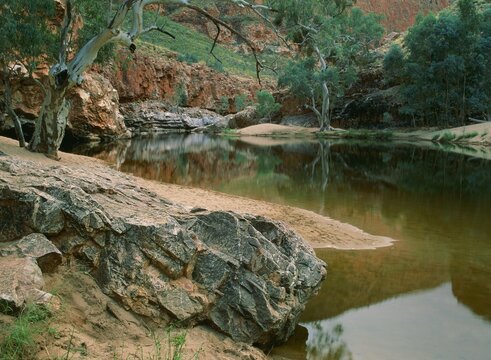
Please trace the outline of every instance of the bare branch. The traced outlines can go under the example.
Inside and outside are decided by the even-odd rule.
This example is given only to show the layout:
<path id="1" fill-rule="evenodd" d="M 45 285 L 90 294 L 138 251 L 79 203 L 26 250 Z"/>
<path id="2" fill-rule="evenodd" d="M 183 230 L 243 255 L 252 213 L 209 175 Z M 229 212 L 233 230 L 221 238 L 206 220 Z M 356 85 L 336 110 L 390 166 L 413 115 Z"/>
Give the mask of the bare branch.
<path id="1" fill-rule="evenodd" d="M 468 117 L 469 121 L 479 123 L 486 123 L 491 121 L 491 119 L 487 120 L 483 120 L 470 117 L 469 118 Z"/>
<path id="2" fill-rule="evenodd" d="M 142 32 L 138 35 L 142 35 L 148 33 L 152 31 L 157 31 L 167 35 L 173 39 L 175 40 L 176 38 L 176 36 L 169 32 L 164 30 L 163 28 L 156 25 L 154 25 L 142 30 Z"/>
<path id="3" fill-rule="evenodd" d="M 217 33 L 214 39 L 214 41 L 212 46 L 210 50 L 210 54 L 220 63 L 222 63 L 222 61 L 214 54 L 214 50 L 218 41 L 221 32 L 221 28 L 220 27 L 216 22 L 215 25 L 217 29 Z"/>
<path id="4" fill-rule="evenodd" d="M 255 59 L 256 63 L 256 77 L 261 85 L 260 72 L 264 67 L 258 57 L 258 49 L 256 45 L 249 39 L 244 35 L 230 25 L 223 21 L 215 17 L 200 7 L 189 4 L 184 4 L 184 6 L 197 12 L 210 20 L 217 26 L 222 26 L 230 31 L 246 43 L 251 50 Z"/>

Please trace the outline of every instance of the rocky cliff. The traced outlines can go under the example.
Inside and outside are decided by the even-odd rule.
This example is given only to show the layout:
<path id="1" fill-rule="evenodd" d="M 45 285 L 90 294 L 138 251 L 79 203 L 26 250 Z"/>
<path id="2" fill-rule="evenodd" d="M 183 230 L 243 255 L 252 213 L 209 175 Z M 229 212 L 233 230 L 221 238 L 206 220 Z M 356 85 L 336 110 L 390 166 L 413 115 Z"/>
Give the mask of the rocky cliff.
<path id="1" fill-rule="evenodd" d="M 239 95 L 245 95 L 250 99 L 254 98 L 256 91 L 261 88 L 256 79 L 230 75 L 215 70 L 201 63 L 189 64 L 176 60 L 177 53 L 164 53 L 153 50 L 150 46 L 144 46 L 130 58 L 123 52 L 119 53 L 117 58 L 111 66 L 104 66 L 102 73 L 118 91 L 121 102 L 130 102 L 151 99 L 159 99 L 174 102 L 184 99 L 183 105 L 193 107 L 215 110 L 222 106 L 222 99 L 226 99 L 230 103 L 226 111 L 234 111 L 234 98 Z"/>
<path id="2" fill-rule="evenodd" d="M 438 12 L 451 4 L 452 0 L 358 0 L 355 4 L 366 12 L 372 12 L 380 14 L 384 16 L 382 21 L 388 32 L 393 31 L 405 31 L 412 25 L 413 25 L 417 15 L 421 13 L 425 14 L 431 11 L 434 12 Z"/>

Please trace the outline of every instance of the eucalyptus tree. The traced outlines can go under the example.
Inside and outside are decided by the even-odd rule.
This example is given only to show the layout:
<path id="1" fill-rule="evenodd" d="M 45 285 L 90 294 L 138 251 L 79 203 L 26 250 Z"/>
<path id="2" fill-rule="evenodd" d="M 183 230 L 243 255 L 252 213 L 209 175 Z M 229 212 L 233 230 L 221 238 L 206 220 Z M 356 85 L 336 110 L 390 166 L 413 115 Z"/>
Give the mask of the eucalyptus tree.
<path id="1" fill-rule="evenodd" d="M 491 120 L 491 5 L 472 0 L 459 0 L 455 7 L 443 11 L 437 15 L 432 14 L 418 18 L 416 24 L 410 29 L 404 40 L 404 50 L 398 46 L 393 46 L 384 59 L 384 64 L 386 79 L 389 83 L 401 84 L 401 92 L 404 103 L 399 112 L 411 116 L 422 125 L 438 125 L 449 126 L 464 125 L 468 119 Z"/>
<path id="2" fill-rule="evenodd" d="M 357 65 L 368 61 L 370 48 L 380 39 L 383 33 L 383 29 L 379 23 L 379 19 L 375 14 L 365 15 L 359 8 L 353 8 L 354 1 L 350 0 L 271 0 L 266 3 L 273 8 L 277 15 L 275 21 L 276 25 L 282 25 L 288 30 L 288 38 L 300 47 L 300 57 L 288 65 L 279 78 L 279 86 L 288 86 L 293 94 L 305 100 L 305 105 L 315 113 L 319 121 L 320 131 L 332 129 L 330 124 L 332 100 L 338 96 L 342 96 L 345 88 L 356 82 L 356 75 Z"/>
<path id="3" fill-rule="evenodd" d="M 45 29 L 53 26 L 50 15 L 47 11 L 35 9 L 30 16 L 29 8 L 35 5 L 53 6 L 55 0 L 18 0 L 14 1 L 0 0 L 0 12 L 2 16 L 2 34 L 0 38 L 2 49 L 8 49 L 7 54 L 13 54 L 20 63 L 31 57 L 35 58 L 45 50 L 47 58 L 52 59 L 47 81 L 38 83 L 44 93 L 44 97 L 39 116 L 36 121 L 34 134 L 28 146 L 31 151 L 43 153 L 50 157 L 58 159 L 57 153 L 63 139 L 70 109 L 70 104 L 66 97 L 69 89 L 82 83 L 84 79 L 83 74 L 110 46 L 121 45 L 128 48 L 132 52 L 136 51 L 136 40 L 144 34 L 154 31 L 174 37 L 156 22 L 149 24 L 145 24 L 144 12 L 156 6 L 167 4 L 188 8 L 212 21 L 218 28 L 226 28 L 242 40 L 251 50 L 256 59 L 256 65 L 258 76 L 263 66 L 257 57 L 258 50 L 255 44 L 229 24 L 207 12 L 202 2 L 193 3 L 187 0 L 123 0 L 119 1 L 105 0 L 58 0 L 63 7 L 64 15 L 59 32 L 59 38 L 55 52 L 41 48 L 45 43 L 41 34 L 45 34 Z M 31 38 L 17 39 L 17 30 L 13 27 L 16 22 L 31 27 Z M 258 14 L 261 6 L 244 0 L 228 0 L 237 6 L 246 7 Z M 82 30 L 73 28 L 76 20 L 81 18 L 83 25 Z M 31 46 L 37 49 L 35 53 L 24 53 L 24 49 Z M 28 63 L 27 69 L 35 69 L 35 63 Z M 218 38 L 218 34 L 211 47 L 212 53 Z M 3 63 L 8 65 L 12 62 L 8 57 Z M 106 23 L 101 25 L 101 20 L 107 19 Z M 117 6 L 114 13 L 112 8 L 113 4 Z M 107 14 L 113 12 L 113 14 L 106 18 Z"/>
<path id="4" fill-rule="evenodd" d="M 49 27 L 49 20 L 55 16 L 55 5 L 54 1 L 36 0 L 18 0 L 14 1 L 0 0 L 0 14 L 2 18 L 0 22 L 0 83 L 3 89 L 3 107 L 14 124 L 20 146 L 25 147 L 25 141 L 20 120 L 14 109 L 12 96 L 25 78 L 39 87 L 40 91 L 44 89 L 43 84 L 33 75 L 40 61 L 51 53 L 55 43 L 55 38 Z M 40 18 L 47 21 L 39 21 Z"/>

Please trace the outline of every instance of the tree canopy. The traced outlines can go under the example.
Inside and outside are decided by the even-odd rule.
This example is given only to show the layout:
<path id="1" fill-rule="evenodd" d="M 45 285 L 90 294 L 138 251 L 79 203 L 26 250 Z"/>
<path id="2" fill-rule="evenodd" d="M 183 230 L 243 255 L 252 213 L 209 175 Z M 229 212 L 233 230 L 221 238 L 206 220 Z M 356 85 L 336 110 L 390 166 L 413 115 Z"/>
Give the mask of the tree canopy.
<path id="1" fill-rule="evenodd" d="M 404 51 L 398 46 L 391 48 L 384 61 L 386 77 L 389 82 L 402 83 L 401 91 L 405 104 L 401 109 L 402 113 L 412 116 L 423 125 L 440 125 L 445 126 L 464 125 L 470 116 L 486 119 L 491 119 L 491 5 L 479 6 L 475 0 L 459 0 L 455 10 L 446 10 L 437 15 L 430 14 L 424 17 L 419 17 L 416 23 L 409 31 L 404 41 Z"/>
<path id="2" fill-rule="evenodd" d="M 313 0 L 303 1 L 290 0 L 286 1 L 271 1 L 278 11 L 275 23 L 284 25 L 288 30 L 288 38 L 300 47 L 300 55 L 294 60 L 281 72 L 278 84 L 289 88 L 291 92 L 305 101 L 306 105 L 316 113 L 322 130 L 330 128 L 330 113 L 333 102 L 339 97 L 343 96 L 345 91 L 356 81 L 359 65 L 370 63 L 370 50 L 380 39 L 383 33 L 383 28 L 379 23 L 380 17 L 374 14 L 365 15 L 360 9 L 352 7 L 354 1 L 327 1 Z"/>

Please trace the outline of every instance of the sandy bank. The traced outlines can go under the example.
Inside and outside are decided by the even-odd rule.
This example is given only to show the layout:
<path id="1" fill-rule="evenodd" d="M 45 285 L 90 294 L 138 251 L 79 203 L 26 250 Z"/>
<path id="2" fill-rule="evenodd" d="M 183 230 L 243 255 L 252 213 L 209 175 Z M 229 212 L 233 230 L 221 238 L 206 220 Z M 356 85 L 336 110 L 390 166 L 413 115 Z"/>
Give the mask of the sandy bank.
<path id="1" fill-rule="evenodd" d="M 267 124 L 261 124 L 248 127 L 238 130 L 237 133 L 242 136 L 286 136 L 290 135 L 301 136 L 299 135 L 312 136 L 319 128 L 308 128 L 297 126 L 292 126 L 273 124 L 265 123 Z"/>
<path id="2" fill-rule="evenodd" d="M 391 140 L 424 141 L 441 142 L 468 145 L 483 145 L 487 146 L 491 145 L 491 122 L 488 122 L 441 130 L 417 130 L 405 132 L 395 130 L 392 134 Z M 247 142 L 254 143 L 253 137 L 294 138 L 315 138 L 318 128 L 307 128 L 296 126 L 292 126 L 273 124 L 261 124 L 244 128 L 237 131 L 241 138 L 245 138 Z M 341 131 L 336 131 L 323 134 L 326 138 L 343 138 L 347 136 L 351 138 L 357 138 L 353 133 Z M 371 133 L 377 133 L 377 130 L 366 130 Z M 448 140 L 448 134 L 452 134 L 452 137 Z M 358 131 L 363 135 L 364 129 Z"/>
<path id="3" fill-rule="evenodd" d="M 355 227 L 329 218 L 304 209 L 269 203 L 211 191 L 169 184 L 164 184 L 137 178 L 139 186 L 147 188 L 168 199 L 190 208 L 197 207 L 212 210 L 229 210 L 239 213 L 246 213 L 264 216 L 283 222 L 296 231 L 315 248 L 358 249 L 371 249 L 390 245 L 393 240 L 389 238 L 370 235 Z M 103 164 L 102 161 L 92 158 L 65 153 L 60 153 L 62 161 L 58 162 L 47 158 L 43 155 L 31 153 L 16 146 L 16 142 L 10 139 L 0 137 L 0 151 L 7 154 L 52 165 L 59 164 L 79 168 L 86 172 L 90 172 L 91 167 Z"/>

